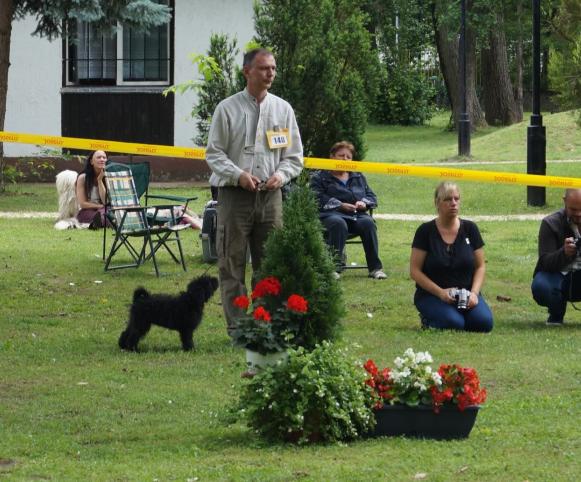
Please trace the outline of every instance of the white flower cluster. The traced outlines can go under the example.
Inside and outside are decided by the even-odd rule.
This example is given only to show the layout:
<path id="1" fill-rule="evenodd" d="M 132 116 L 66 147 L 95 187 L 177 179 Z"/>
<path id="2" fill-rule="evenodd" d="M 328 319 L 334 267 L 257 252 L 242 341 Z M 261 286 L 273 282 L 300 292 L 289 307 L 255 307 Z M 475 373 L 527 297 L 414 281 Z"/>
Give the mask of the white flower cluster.
<path id="1" fill-rule="evenodd" d="M 441 385 L 441 379 L 440 375 L 432 370 L 431 364 L 433 361 L 432 356 L 427 352 L 421 352 L 415 353 L 412 348 L 408 348 L 404 353 L 402 357 L 395 358 L 394 363 L 395 368 L 390 371 L 389 380 L 394 384 L 405 390 L 416 390 L 420 393 L 426 392 L 432 384 L 439 386 Z"/>

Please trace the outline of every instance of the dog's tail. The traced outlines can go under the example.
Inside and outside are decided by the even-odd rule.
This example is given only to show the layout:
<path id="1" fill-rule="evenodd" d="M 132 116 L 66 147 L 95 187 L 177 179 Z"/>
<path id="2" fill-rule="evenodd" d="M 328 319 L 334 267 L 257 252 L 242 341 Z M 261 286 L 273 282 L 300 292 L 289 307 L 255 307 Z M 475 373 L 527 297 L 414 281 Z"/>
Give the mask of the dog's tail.
<path id="1" fill-rule="evenodd" d="M 133 302 L 138 301 L 136 300 L 146 298 L 150 296 L 148 291 L 144 288 L 142 287 L 138 287 L 134 292 L 133 298 Z"/>

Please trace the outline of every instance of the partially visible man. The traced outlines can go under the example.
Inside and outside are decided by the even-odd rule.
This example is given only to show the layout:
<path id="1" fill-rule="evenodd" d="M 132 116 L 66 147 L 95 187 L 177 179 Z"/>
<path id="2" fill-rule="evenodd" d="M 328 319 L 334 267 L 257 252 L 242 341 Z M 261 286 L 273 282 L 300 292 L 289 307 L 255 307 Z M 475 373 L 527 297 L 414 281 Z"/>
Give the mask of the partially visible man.
<path id="1" fill-rule="evenodd" d="M 206 153 L 206 160 L 212 171 L 210 185 L 218 187 L 217 251 L 223 308 L 229 334 L 236 317 L 243 314 L 232 304 L 233 298 L 246 293 L 245 280 L 245 268 L 249 246 L 254 274 L 260 267 L 263 256 L 264 243 L 271 230 L 282 225 L 282 198 L 281 187 L 300 174 L 303 166 L 303 152 L 299 131 L 293 110 L 289 103 L 268 92 L 276 75 L 276 64 L 273 54 L 265 49 L 254 49 L 244 54 L 243 71 L 246 81 L 246 89 L 222 101 L 217 107 L 212 119 Z"/>
<path id="2" fill-rule="evenodd" d="M 545 217 L 542 221 L 539 232 L 538 245 L 539 257 L 534 273 L 534 278 L 531 286 L 533 297 L 538 304 L 548 308 L 549 316 L 546 324 L 555 325 L 562 325 L 567 306 L 567 301 L 581 301 L 581 250 L 577 246 L 576 241 L 580 239 L 581 219 L 581 189 L 567 189 L 563 198 L 564 202 L 564 208 Z"/>

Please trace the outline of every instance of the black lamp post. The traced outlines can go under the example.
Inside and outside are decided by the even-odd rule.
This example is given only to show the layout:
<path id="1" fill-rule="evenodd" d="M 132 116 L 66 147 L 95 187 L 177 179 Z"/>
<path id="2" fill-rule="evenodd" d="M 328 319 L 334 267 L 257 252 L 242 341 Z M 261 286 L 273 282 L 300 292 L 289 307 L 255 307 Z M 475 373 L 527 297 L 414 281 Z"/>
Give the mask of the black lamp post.
<path id="1" fill-rule="evenodd" d="M 458 121 L 458 156 L 470 156 L 470 120 L 467 111 L 466 86 L 466 7 L 465 0 L 461 0 L 461 26 L 459 44 L 460 96 L 461 106 L 461 110 Z"/>
<path id="2" fill-rule="evenodd" d="M 527 131 L 527 173 L 531 174 L 546 175 L 546 133 L 545 128 L 542 124 L 542 117 L 540 113 L 540 4 L 540 0 L 532 0 L 533 16 L 533 58 L 532 113 L 529 125 Z M 527 186 L 527 202 L 529 206 L 542 206 L 546 204 L 545 187 Z"/>

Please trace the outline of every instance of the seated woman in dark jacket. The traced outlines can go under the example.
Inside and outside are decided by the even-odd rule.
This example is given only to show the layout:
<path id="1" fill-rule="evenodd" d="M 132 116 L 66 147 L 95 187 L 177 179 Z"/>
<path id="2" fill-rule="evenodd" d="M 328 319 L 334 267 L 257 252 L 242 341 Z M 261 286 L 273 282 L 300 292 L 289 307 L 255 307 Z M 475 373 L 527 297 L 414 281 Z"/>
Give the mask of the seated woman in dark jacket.
<path id="1" fill-rule="evenodd" d="M 368 211 L 378 206 L 376 196 L 368 185 L 364 175 L 358 172 L 338 171 L 328 171 L 322 170 L 313 176 L 311 180 L 311 186 L 317 197 L 319 205 L 321 221 L 326 230 L 326 241 L 337 253 L 340 259 L 343 253 L 348 234 L 360 235 L 362 241 L 370 277 L 376 279 L 385 279 L 386 275 L 382 270 L 382 264 L 378 256 L 378 242 L 376 226 Z M 330 155 L 331 159 L 352 160 L 354 153 L 354 147 L 351 143 L 343 141 L 335 144 L 331 147 Z"/>

